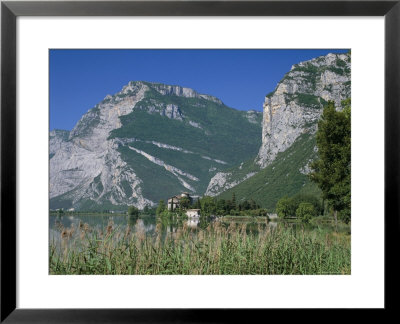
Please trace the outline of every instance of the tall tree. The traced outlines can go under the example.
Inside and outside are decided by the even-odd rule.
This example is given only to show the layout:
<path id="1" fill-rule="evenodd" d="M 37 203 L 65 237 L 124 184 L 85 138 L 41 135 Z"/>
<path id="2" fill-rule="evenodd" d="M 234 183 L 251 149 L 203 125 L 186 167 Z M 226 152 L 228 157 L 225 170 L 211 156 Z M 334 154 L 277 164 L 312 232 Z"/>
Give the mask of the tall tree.
<path id="1" fill-rule="evenodd" d="M 337 226 L 337 215 L 339 211 L 346 222 L 350 220 L 351 180 L 351 102 L 349 98 L 341 103 L 344 107 L 343 111 L 336 111 L 335 106 L 333 102 L 329 102 L 324 109 L 321 119 L 318 124 L 318 129 L 316 137 L 318 152 L 318 159 L 311 164 L 311 169 L 310 178 L 319 186 L 323 193 L 323 197 L 333 210 L 336 224 Z"/>
<path id="2" fill-rule="evenodd" d="M 294 198 L 284 197 L 277 202 L 276 207 L 276 211 L 277 215 L 281 218 L 285 218 L 290 216 L 294 216 L 296 211 L 296 206 L 293 199 Z"/>
<path id="3" fill-rule="evenodd" d="M 231 201 L 232 205 L 232 209 L 235 210 L 237 209 L 236 200 L 236 196 L 234 192 L 232 194 L 232 199 Z"/>
<path id="4" fill-rule="evenodd" d="M 135 217 L 139 216 L 139 209 L 134 206 L 129 206 L 128 209 L 128 215 L 131 216 L 135 216 Z"/>
<path id="5" fill-rule="evenodd" d="M 190 199 L 187 197 L 182 197 L 180 200 L 180 207 L 183 209 L 188 209 L 190 206 Z"/>
<path id="6" fill-rule="evenodd" d="M 209 196 L 203 196 L 203 198 L 201 200 L 201 208 L 202 214 L 207 215 L 215 214 L 216 210 L 216 203 L 214 198 Z"/>
<path id="7" fill-rule="evenodd" d="M 201 207 L 200 198 L 197 198 L 197 199 L 193 206 L 195 209 L 201 209 Z"/>

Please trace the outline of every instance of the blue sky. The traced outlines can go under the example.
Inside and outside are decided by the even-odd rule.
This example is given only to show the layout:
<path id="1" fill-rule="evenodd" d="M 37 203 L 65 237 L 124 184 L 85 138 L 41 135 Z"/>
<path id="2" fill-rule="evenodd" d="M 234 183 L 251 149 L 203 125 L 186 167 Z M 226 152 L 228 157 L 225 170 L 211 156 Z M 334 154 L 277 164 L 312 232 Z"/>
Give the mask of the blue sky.
<path id="1" fill-rule="evenodd" d="M 192 88 L 198 92 L 215 96 L 222 100 L 226 105 L 236 109 L 245 110 L 255 109 L 261 111 L 265 95 L 272 91 L 285 73 L 289 71 L 292 65 L 322 55 L 347 52 L 347 50 L 322 49 L 318 50 L 60 50 L 50 50 L 49 54 L 50 78 L 50 129 L 72 129 L 81 116 L 98 103 L 108 94 L 114 94 L 130 81 L 146 81 L 177 85 Z"/>

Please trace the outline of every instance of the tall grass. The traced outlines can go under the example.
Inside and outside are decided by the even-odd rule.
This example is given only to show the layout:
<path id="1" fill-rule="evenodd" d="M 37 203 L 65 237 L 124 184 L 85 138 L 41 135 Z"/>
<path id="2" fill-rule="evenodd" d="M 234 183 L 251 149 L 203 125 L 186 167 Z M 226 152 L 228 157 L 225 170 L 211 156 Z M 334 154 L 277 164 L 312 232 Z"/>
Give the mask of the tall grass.
<path id="1" fill-rule="evenodd" d="M 350 274 L 350 236 L 344 234 L 298 230 L 288 227 L 271 229 L 263 224 L 258 224 L 256 230 L 249 233 L 246 229 L 246 224 L 239 225 L 232 223 L 228 226 L 223 226 L 220 222 L 212 223 L 205 229 L 195 229 L 184 226 L 171 233 L 163 233 L 161 224 L 157 225 L 154 235 L 146 235 L 143 226 L 136 225 L 134 229 L 129 226 L 123 228 L 115 227 L 111 221 L 103 230 L 90 229 L 85 223 L 76 228 L 60 228 L 61 239 L 50 242 L 49 260 L 50 274 L 161 274 L 214 274 Z"/>

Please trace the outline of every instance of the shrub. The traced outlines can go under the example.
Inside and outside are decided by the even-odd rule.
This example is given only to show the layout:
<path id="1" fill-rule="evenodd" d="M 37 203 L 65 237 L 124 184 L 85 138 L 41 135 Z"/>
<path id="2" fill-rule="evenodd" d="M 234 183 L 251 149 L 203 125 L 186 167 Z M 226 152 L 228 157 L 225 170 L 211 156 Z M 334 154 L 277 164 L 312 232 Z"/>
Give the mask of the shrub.
<path id="1" fill-rule="evenodd" d="M 314 195 L 308 194 L 304 194 L 298 193 L 300 194 L 297 194 L 293 197 L 292 198 L 295 205 L 295 210 L 297 210 L 300 204 L 303 203 L 308 203 L 312 204 L 315 210 L 315 214 L 320 216 L 323 212 L 323 207 L 320 198 Z"/>
<path id="2" fill-rule="evenodd" d="M 296 211 L 296 216 L 304 222 L 309 222 L 313 216 L 314 217 L 316 215 L 314 206 L 310 203 L 305 202 L 301 203 L 300 202 L 299 206 Z"/>
<path id="3" fill-rule="evenodd" d="M 304 105 L 309 107 L 313 107 L 314 106 L 319 108 L 320 106 L 319 98 L 316 96 L 309 94 L 302 93 L 298 93 L 297 96 L 297 101 L 300 105 Z"/>

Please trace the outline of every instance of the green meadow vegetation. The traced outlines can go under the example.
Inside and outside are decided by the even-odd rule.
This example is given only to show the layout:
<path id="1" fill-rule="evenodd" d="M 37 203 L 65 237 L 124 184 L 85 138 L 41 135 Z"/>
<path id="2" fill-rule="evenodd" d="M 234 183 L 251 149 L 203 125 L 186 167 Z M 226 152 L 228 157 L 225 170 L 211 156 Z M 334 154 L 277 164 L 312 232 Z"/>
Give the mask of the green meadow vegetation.
<path id="1" fill-rule="evenodd" d="M 291 196 L 295 195 L 299 192 L 308 193 L 321 193 L 316 185 L 310 181 L 307 175 L 300 172 L 300 169 L 304 167 L 309 161 L 310 157 L 315 156 L 314 149 L 316 143 L 315 138 L 312 134 L 306 133 L 300 136 L 286 151 L 278 153 L 276 159 L 269 165 L 258 172 L 253 176 L 234 187 L 229 189 L 217 196 L 221 199 L 230 199 L 233 193 L 235 193 L 238 201 L 254 199 L 261 207 L 273 210 L 278 200 L 286 195 Z M 248 163 L 243 165 L 242 170 L 243 173 L 256 171 L 256 167 L 251 166 L 255 163 Z"/>

